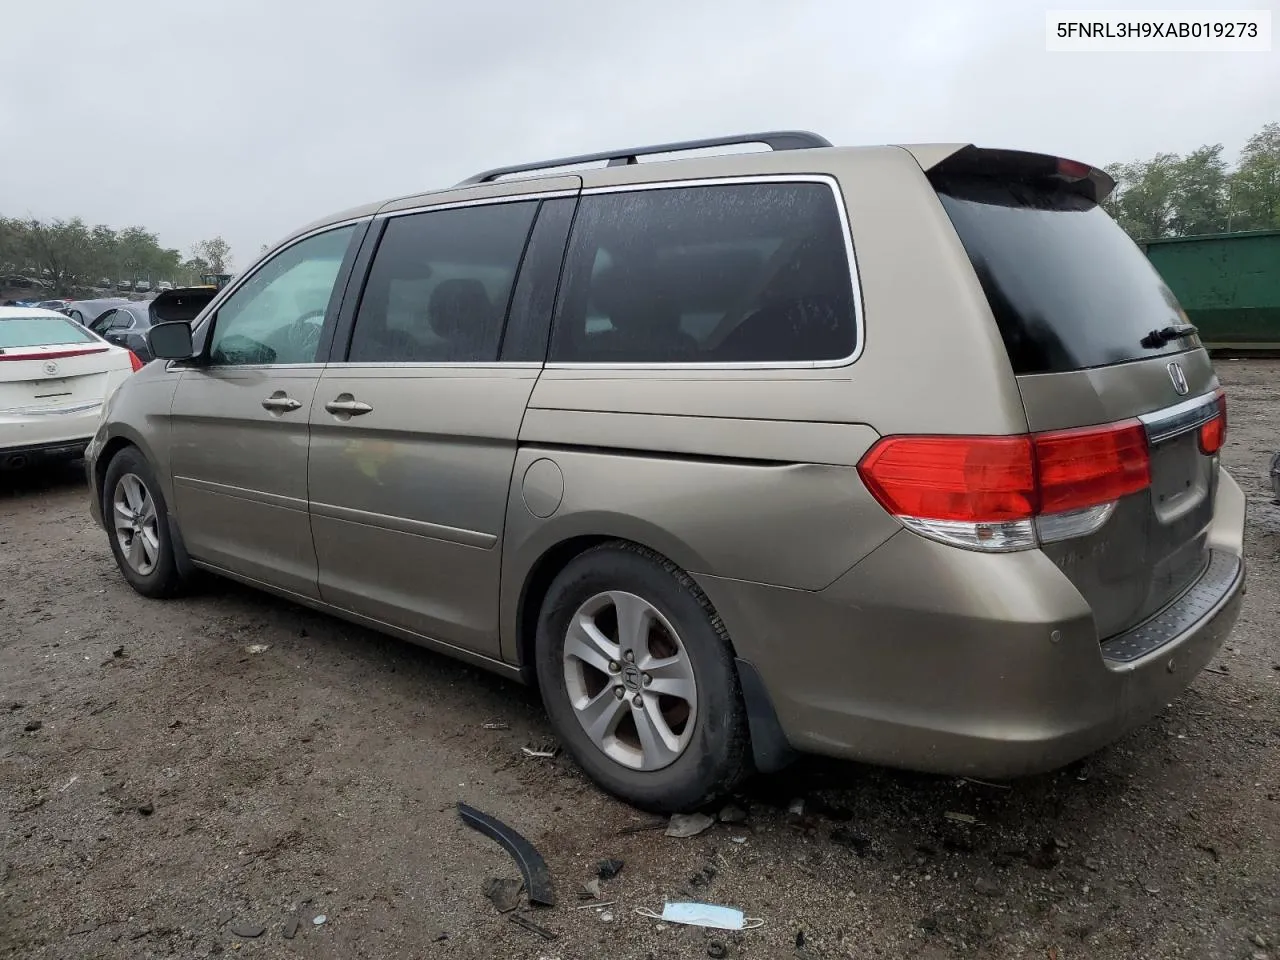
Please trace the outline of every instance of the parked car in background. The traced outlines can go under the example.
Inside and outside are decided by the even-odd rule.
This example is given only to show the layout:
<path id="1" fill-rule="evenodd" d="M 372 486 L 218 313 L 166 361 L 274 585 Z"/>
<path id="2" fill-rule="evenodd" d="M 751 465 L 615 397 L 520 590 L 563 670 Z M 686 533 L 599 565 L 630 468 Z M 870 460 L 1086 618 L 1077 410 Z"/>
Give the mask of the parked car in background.
<path id="1" fill-rule="evenodd" d="M 40 308 L 65 313 L 67 306 L 71 301 L 64 299 L 52 299 L 38 302 L 36 306 Z"/>
<path id="2" fill-rule="evenodd" d="M 81 324 L 87 326 L 93 322 L 102 313 L 121 304 L 129 302 L 126 298 L 113 297 L 71 301 L 69 302 L 63 312 L 72 319 Z"/>
<path id="3" fill-rule="evenodd" d="M 89 326 L 91 330 L 111 342 L 132 350 L 145 364 L 153 359 L 147 336 L 149 329 L 156 323 L 172 321 L 191 321 L 217 292 L 206 288 L 180 288 L 158 293 L 148 300 L 122 301 L 100 314 Z"/>
<path id="4" fill-rule="evenodd" d="M 813 134 L 787 132 L 622 150 L 483 172 L 457 186 L 337 213 L 301 229 L 220 292 L 195 322 L 152 326 L 153 362 L 115 392 L 86 455 L 93 510 L 125 579 L 146 597 L 177 595 L 195 568 L 214 571 L 537 685 L 559 740 L 595 782 L 642 808 L 687 811 L 727 792 L 752 768 L 777 771 L 795 750 L 954 775 L 1008 778 L 1056 768 L 1086 755 L 1161 712 L 1218 653 L 1242 608 L 1245 495 L 1221 464 L 1227 403 L 1210 359 L 1161 277 L 1101 205 L 1116 184 L 1103 170 L 1054 156 L 957 144 L 836 148 Z M 638 156 L 763 142 L 773 151 L 638 163 Z M 548 169 L 608 162 L 554 177 Z"/>
<path id="5" fill-rule="evenodd" d="M 157 291 L 170 291 L 174 289 L 174 285 L 168 281 L 162 281 L 157 284 Z"/>
<path id="6" fill-rule="evenodd" d="M 119 292 L 128 292 L 133 290 L 133 285 L 132 281 L 126 280 L 119 280 L 115 285 L 115 289 Z"/>
<path id="7" fill-rule="evenodd" d="M 96 426 L 104 400 L 142 363 L 129 350 L 112 344 L 59 313 L 38 308 L 0 307 L 0 469 L 23 467 L 43 459 L 80 456 Z"/>
<path id="8" fill-rule="evenodd" d="M 90 330 L 110 342 L 130 349 L 145 363 L 150 361 L 151 355 L 145 334 L 152 325 L 148 304 L 144 302 L 125 301 L 103 311 L 87 325 Z"/>
<path id="9" fill-rule="evenodd" d="M 137 292 L 150 292 L 152 286 L 149 280 L 139 280 L 134 283 L 134 290 Z"/>

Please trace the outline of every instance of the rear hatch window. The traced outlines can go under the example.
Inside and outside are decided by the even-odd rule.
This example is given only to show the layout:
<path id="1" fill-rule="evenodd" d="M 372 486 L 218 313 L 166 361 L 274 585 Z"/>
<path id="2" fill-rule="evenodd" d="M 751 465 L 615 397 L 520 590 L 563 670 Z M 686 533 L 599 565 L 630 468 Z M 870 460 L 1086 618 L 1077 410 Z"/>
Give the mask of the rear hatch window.
<path id="1" fill-rule="evenodd" d="M 90 343 L 95 344 L 101 343 L 83 328 L 66 318 L 31 315 L 0 317 L 0 352 L 10 353 L 24 348 L 45 347 L 55 345 Z"/>
<path id="2" fill-rule="evenodd" d="M 1180 352 L 1193 345 L 1186 338 L 1152 341 L 1151 333 L 1188 322 L 1176 299 L 1139 248 L 1093 199 L 1057 186 L 970 176 L 934 177 L 934 185 L 984 289 L 1016 374 L 1050 373 L 1085 369 Z"/>

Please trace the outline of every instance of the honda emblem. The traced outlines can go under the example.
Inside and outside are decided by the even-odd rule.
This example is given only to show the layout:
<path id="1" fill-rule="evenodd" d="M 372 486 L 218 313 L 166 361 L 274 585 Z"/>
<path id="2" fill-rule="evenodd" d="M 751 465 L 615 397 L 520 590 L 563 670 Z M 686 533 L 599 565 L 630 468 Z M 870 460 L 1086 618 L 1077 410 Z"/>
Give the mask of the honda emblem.
<path id="1" fill-rule="evenodd" d="M 1189 391 L 1189 386 L 1182 367 L 1176 360 L 1167 364 L 1167 369 L 1176 393 L 1180 396 L 1185 396 Z"/>

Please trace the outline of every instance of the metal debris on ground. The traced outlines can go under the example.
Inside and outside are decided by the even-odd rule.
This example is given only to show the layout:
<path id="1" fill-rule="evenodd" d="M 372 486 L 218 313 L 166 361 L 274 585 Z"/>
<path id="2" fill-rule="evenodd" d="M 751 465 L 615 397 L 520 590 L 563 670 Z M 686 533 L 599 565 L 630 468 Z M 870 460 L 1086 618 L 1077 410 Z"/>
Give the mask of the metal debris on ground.
<path id="1" fill-rule="evenodd" d="M 607 881 L 613 879 L 620 873 L 624 866 L 624 861 L 616 859 L 601 859 L 597 866 L 597 874 L 600 880 Z"/>
<path id="2" fill-rule="evenodd" d="M 956 822 L 968 824 L 976 824 L 979 822 L 975 816 L 965 813 L 952 811 L 948 811 L 943 814 L 946 819 Z"/>
<path id="3" fill-rule="evenodd" d="M 245 647 L 245 652 L 252 654 L 260 654 L 266 652 L 269 648 L 269 644 L 256 643 L 258 644 L 251 644 Z"/>
<path id="4" fill-rule="evenodd" d="M 960 778 L 959 783 L 962 785 L 967 783 L 1001 790 L 1012 790 L 1012 785 L 999 783 L 966 776 Z"/>
<path id="5" fill-rule="evenodd" d="M 459 801 L 458 808 L 460 816 L 464 823 L 499 843 L 515 860 L 522 873 L 531 903 L 547 906 L 554 906 L 556 902 L 549 871 L 545 861 L 528 840 L 505 824 Z"/>
<path id="6" fill-rule="evenodd" d="M 788 804 L 788 814 L 795 819 L 804 816 L 805 806 L 805 802 L 803 798 L 795 798 Z"/>
<path id="7" fill-rule="evenodd" d="M 602 894 L 601 881 L 598 879 L 593 879 L 584 883 L 579 895 L 580 899 L 594 899 L 598 900 Z"/>
<path id="8" fill-rule="evenodd" d="M 508 917 L 511 921 L 524 929 L 537 935 L 548 941 L 552 941 L 557 939 L 559 935 L 537 924 L 525 917 L 519 914 L 512 914 Z"/>
<path id="9" fill-rule="evenodd" d="M 482 729 L 491 730 L 497 730 L 504 731 L 510 729 L 509 724 L 505 722 L 487 722 L 482 725 Z"/>
<path id="10" fill-rule="evenodd" d="M 285 922 L 282 928 L 282 934 L 285 939 L 293 939 L 296 935 L 300 925 L 300 918 L 295 914 Z"/>
<path id="11" fill-rule="evenodd" d="M 230 927 L 232 933 L 236 936 L 247 939 L 252 939 L 261 936 L 265 931 L 265 927 L 260 925 L 246 922 L 237 922 Z"/>
<path id="12" fill-rule="evenodd" d="M 695 836 L 710 828 L 715 822 L 714 818 L 702 813 L 692 814 L 673 814 L 670 818 L 665 832 L 666 836 L 676 838 L 687 838 Z"/>
<path id="13" fill-rule="evenodd" d="M 549 749 L 535 749 L 528 747 L 522 747 L 522 752 L 527 756 L 532 758 L 547 759 L 554 758 L 558 753 L 558 747 L 554 747 Z"/>
<path id="14" fill-rule="evenodd" d="M 507 913 L 519 907 L 520 897 L 524 884 L 522 880 L 502 878 L 489 878 L 486 882 L 483 890 L 484 894 L 501 913 Z"/>
<path id="15" fill-rule="evenodd" d="M 572 909 L 579 911 L 586 910 L 600 910 L 606 907 L 613 906 L 618 902 L 615 900 L 595 903 L 590 903 L 576 906 Z"/>

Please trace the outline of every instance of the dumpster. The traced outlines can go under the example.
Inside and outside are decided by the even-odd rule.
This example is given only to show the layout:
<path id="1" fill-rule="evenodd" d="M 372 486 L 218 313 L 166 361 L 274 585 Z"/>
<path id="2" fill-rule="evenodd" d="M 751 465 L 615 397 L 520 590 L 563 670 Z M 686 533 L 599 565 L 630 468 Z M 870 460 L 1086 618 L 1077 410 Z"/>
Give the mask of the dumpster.
<path id="1" fill-rule="evenodd" d="M 1191 322 L 1199 328 L 1201 341 L 1212 350 L 1236 352 L 1280 352 L 1280 229 L 1140 241 L 1139 245 L 1181 303 Z"/>

